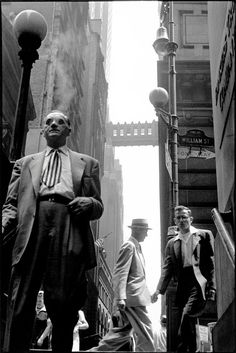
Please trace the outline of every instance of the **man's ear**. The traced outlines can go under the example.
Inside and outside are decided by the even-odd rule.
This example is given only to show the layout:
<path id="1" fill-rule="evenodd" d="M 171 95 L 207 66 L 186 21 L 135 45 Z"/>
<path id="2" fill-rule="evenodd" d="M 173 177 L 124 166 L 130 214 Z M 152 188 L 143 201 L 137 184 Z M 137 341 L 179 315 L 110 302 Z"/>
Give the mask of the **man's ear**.
<path id="1" fill-rule="evenodd" d="M 71 130 L 72 130 L 70 126 L 68 126 L 68 134 L 67 135 L 69 136 L 71 132 Z"/>
<path id="2" fill-rule="evenodd" d="M 191 216 L 190 219 L 191 224 L 192 223 L 194 218 Z"/>

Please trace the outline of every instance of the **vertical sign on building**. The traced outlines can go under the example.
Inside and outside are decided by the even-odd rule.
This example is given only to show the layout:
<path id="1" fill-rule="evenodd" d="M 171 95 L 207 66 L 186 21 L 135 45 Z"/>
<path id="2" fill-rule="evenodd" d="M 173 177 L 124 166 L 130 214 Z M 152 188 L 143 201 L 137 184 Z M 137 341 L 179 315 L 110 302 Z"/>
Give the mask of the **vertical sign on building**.
<path id="1" fill-rule="evenodd" d="M 227 212 L 230 208 L 230 196 L 234 187 L 234 170 L 235 166 L 234 157 L 234 115 L 233 106 L 235 75 L 235 1 L 228 1 L 226 17 L 224 30 L 222 36 L 222 41 L 219 54 L 219 59 L 216 71 L 214 86 L 214 98 L 213 102 L 214 116 L 214 128 L 216 160 L 216 165 L 218 185 L 217 189 L 218 193 L 219 208 L 220 212 Z M 227 178 L 225 178 L 225 172 L 227 169 Z"/>

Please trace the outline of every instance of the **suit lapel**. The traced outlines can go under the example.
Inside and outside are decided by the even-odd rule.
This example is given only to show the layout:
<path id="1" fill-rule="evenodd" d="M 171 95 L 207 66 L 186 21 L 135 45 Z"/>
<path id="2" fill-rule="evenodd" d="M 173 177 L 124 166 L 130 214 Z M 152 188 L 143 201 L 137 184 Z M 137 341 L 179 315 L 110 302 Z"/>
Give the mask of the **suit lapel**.
<path id="1" fill-rule="evenodd" d="M 174 253 L 176 257 L 178 263 L 182 263 L 181 245 L 181 241 L 180 239 L 176 239 L 178 240 L 174 241 Z"/>
<path id="2" fill-rule="evenodd" d="M 81 159 L 83 158 L 78 158 L 78 154 L 70 150 L 69 151 L 70 158 L 71 160 L 71 164 L 72 178 L 75 195 L 78 195 L 81 184 L 81 181 L 85 166 L 85 162 Z M 36 196 L 37 195 L 39 191 L 41 174 L 42 169 L 44 160 L 45 153 L 45 149 L 44 151 L 38 154 L 32 156 L 32 159 L 29 165 L 30 173 L 31 171 L 32 181 L 33 185 Z"/>
<path id="3" fill-rule="evenodd" d="M 142 265 L 144 273 L 145 275 L 145 260 L 143 255 L 141 251 L 140 253 L 140 250 L 136 247 L 138 255 Z"/>
<path id="4" fill-rule="evenodd" d="M 33 188 L 34 186 L 35 195 L 37 195 L 39 191 L 41 174 L 44 159 L 45 151 L 44 151 L 40 153 L 32 156 L 32 159 L 29 165 L 30 173 L 31 171 L 32 180 Z"/>
<path id="5" fill-rule="evenodd" d="M 198 260 L 200 256 L 199 251 L 200 253 L 200 247 L 198 245 L 201 239 L 200 234 L 199 236 L 198 232 L 194 232 L 196 233 L 193 233 L 192 237 L 194 238 L 192 238 L 193 244 L 193 254 L 195 254 L 195 256 Z"/>
<path id="6" fill-rule="evenodd" d="M 143 254 L 141 253 L 139 249 L 139 244 L 137 240 L 137 244 L 138 243 L 137 245 L 135 241 L 134 242 L 132 238 L 130 238 L 130 242 L 131 240 L 135 246 L 136 252 L 139 258 L 140 262 L 142 265 L 142 266 L 144 273 L 145 276 L 145 262 Z"/>
<path id="7" fill-rule="evenodd" d="M 86 165 L 82 158 L 80 156 L 78 159 L 78 154 L 71 150 L 69 150 L 69 153 L 71 161 L 71 167 L 72 177 L 73 187 L 75 195 L 78 195 L 80 192 L 81 184 L 81 180 L 84 172 L 85 166 Z"/>

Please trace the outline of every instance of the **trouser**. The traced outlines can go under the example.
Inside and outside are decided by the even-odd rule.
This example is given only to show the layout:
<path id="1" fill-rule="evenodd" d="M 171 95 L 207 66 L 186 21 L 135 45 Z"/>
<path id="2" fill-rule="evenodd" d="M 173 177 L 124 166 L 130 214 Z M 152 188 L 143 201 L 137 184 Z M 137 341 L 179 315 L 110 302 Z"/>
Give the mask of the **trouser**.
<path id="1" fill-rule="evenodd" d="M 183 353 L 187 352 L 192 353 L 196 352 L 197 343 L 196 342 L 196 319 L 200 314 L 204 307 L 206 302 L 203 297 L 202 293 L 201 288 L 196 279 L 192 267 L 188 267 L 183 269 L 180 277 L 178 285 L 179 291 L 177 289 L 178 305 L 182 313 L 181 320 L 178 332 L 178 342 L 177 353 Z"/>
<path id="2" fill-rule="evenodd" d="M 108 332 L 99 343 L 99 346 L 91 348 L 91 349 L 87 351 L 118 351 L 121 347 L 130 342 L 134 334 L 135 346 L 135 351 L 139 352 L 143 352 L 148 351 L 153 352 L 155 351 L 154 344 L 154 340 L 151 321 L 150 320 L 147 312 L 146 307 L 140 306 L 138 307 L 126 307 L 125 310 L 120 312 L 122 319 L 122 323 L 119 327 L 115 327 L 113 322 L 111 321 L 110 327 Z"/>
<path id="3" fill-rule="evenodd" d="M 35 309 L 38 292 L 41 287 L 44 291 L 44 299 L 46 308 L 49 316 L 52 322 L 52 348 L 53 352 L 71 352 L 73 340 L 73 330 L 76 323 L 78 310 L 83 306 L 86 298 L 86 285 L 85 270 L 82 241 L 79 245 L 80 240 L 76 239 L 74 244 L 70 236 L 70 216 L 65 205 L 53 202 L 45 201 L 41 201 L 38 205 L 38 209 L 31 236 L 23 257 L 19 263 L 13 267 L 10 282 L 8 297 L 7 319 L 5 332 L 4 345 L 4 352 L 19 353 L 28 352 L 31 341 L 33 325 L 35 317 Z M 73 244 L 77 247 L 77 251 L 74 251 Z M 69 247 L 72 251 L 67 251 Z"/>

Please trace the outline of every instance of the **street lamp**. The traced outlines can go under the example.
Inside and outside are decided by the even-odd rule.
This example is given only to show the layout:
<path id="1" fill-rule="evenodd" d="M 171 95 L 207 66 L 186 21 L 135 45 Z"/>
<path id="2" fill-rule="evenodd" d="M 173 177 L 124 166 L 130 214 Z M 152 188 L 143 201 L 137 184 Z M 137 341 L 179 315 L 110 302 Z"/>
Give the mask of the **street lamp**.
<path id="1" fill-rule="evenodd" d="M 163 2 L 163 9 L 162 14 L 163 18 L 168 11 L 169 16 L 168 20 L 169 24 L 169 37 L 168 39 L 167 29 L 162 25 L 163 19 L 161 17 L 161 27 L 157 31 L 157 37 L 153 45 L 155 50 L 158 55 L 164 56 L 168 55 L 168 61 L 169 69 L 168 76 L 169 80 L 168 85 L 169 95 L 164 88 L 159 87 L 150 93 L 149 98 L 155 109 L 157 115 L 160 116 L 168 127 L 168 136 L 170 136 L 169 141 L 171 145 L 172 175 L 171 209 L 172 213 L 171 218 L 173 222 L 174 214 L 174 208 L 179 204 L 178 179 L 178 121 L 176 105 L 176 80 L 175 61 L 176 51 L 178 47 L 177 43 L 174 42 L 174 32 L 173 9 L 173 1 L 166 2 Z M 169 100 L 169 112 L 163 109 Z"/>
<path id="2" fill-rule="evenodd" d="M 18 54 L 22 62 L 22 67 L 23 67 L 17 104 L 13 134 L 11 142 L 10 155 L 10 160 L 14 162 L 14 161 L 22 156 L 22 148 L 26 123 L 26 113 L 28 97 L 31 69 L 33 64 L 39 57 L 37 50 L 40 46 L 47 33 L 47 24 L 43 16 L 38 12 L 31 10 L 24 10 L 16 16 L 13 22 L 13 29 L 21 49 Z"/>

